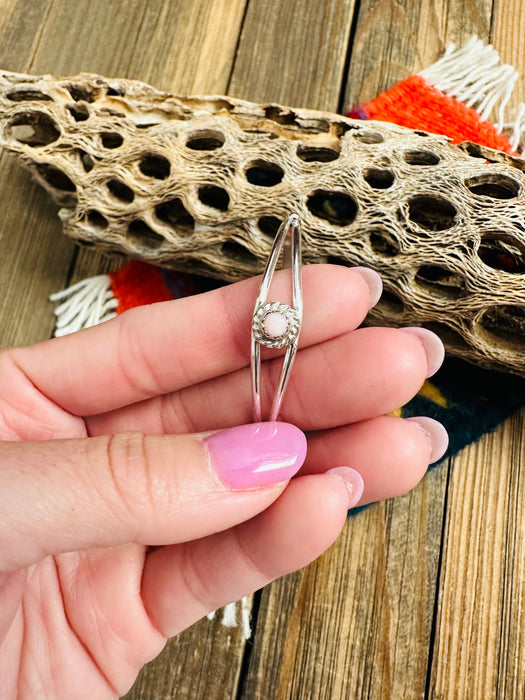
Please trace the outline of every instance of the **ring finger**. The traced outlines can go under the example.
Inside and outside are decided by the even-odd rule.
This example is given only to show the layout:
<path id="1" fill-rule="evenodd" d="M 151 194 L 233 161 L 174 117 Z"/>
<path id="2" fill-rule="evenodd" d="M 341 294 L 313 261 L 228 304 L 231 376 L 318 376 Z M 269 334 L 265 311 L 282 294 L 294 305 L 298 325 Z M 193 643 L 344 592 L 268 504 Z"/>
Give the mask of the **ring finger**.
<path id="1" fill-rule="evenodd" d="M 448 446 L 448 436 L 444 427 L 435 420 L 425 417 L 406 419 L 389 416 L 381 416 L 372 419 L 334 429 L 313 433 L 308 436 L 307 458 L 301 469 L 300 474 L 322 473 L 337 465 L 347 465 L 357 470 L 363 479 L 364 490 L 358 506 L 404 494 L 416 486 L 424 475 L 429 465 L 442 457 Z"/>

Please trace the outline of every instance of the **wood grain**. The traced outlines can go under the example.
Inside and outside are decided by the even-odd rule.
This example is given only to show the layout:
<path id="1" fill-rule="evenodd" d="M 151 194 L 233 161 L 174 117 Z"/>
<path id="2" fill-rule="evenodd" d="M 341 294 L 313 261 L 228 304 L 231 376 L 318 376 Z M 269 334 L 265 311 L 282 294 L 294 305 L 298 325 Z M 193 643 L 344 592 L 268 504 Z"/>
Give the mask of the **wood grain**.
<path id="1" fill-rule="evenodd" d="M 460 44 L 474 33 L 487 40 L 489 34 L 492 3 L 487 0 L 464 1 L 457 3 L 450 1 L 438 2 L 434 0 L 363 0 L 360 5 L 352 51 L 344 104 L 350 106 L 365 103 L 407 76 L 416 73 L 436 60 L 449 42 L 455 42 Z"/>
<path id="2" fill-rule="evenodd" d="M 131 691 L 125 696 L 125 700 L 156 700 L 189 699 L 223 700 L 236 697 L 244 648 L 244 642 L 239 628 L 227 628 L 222 625 L 219 614 L 212 622 L 205 618 L 184 633 L 169 641 L 163 653 L 144 668 Z"/>
<path id="3" fill-rule="evenodd" d="M 457 457 L 451 474 L 443 564 L 439 592 L 439 604 L 436 625 L 436 638 L 430 698 L 523 698 L 525 690 L 523 672 L 525 621 L 523 610 L 525 587 L 524 559 L 525 531 L 522 513 L 524 490 L 524 454 L 523 433 L 525 414 L 521 413 L 505 423 L 497 433 L 488 435 Z"/>
<path id="4" fill-rule="evenodd" d="M 490 37 L 492 43 L 501 56 L 503 61 L 511 64 L 518 70 L 519 74 L 507 112 L 507 116 L 510 122 L 514 119 L 517 112 L 517 107 L 520 102 L 525 102 L 525 46 L 520 37 L 521 32 L 516 29 L 522 25 L 525 14 L 525 0 L 514 0 L 510 2 L 495 2 Z"/>
<path id="5" fill-rule="evenodd" d="M 446 464 L 433 471 L 409 496 L 373 506 L 349 519 L 341 537 L 325 555 L 304 570 L 265 589 L 258 618 L 257 632 L 246 688 L 246 698 L 356 698 L 420 698 L 424 692 L 443 514 L 443 501 L 447 477 Z"/>
<path id="6" fill-rule="evenodd" d="M 278 102 L 282 104 L 315 109 L 336 111 L 341 89 L 355 0 L 324 0 L 320 2 L 305 2 L 301 0 L 267 0 L 249 3 L 236 57 L 235 66 L 230 86 L 230 95 L 258 102 Z"/>

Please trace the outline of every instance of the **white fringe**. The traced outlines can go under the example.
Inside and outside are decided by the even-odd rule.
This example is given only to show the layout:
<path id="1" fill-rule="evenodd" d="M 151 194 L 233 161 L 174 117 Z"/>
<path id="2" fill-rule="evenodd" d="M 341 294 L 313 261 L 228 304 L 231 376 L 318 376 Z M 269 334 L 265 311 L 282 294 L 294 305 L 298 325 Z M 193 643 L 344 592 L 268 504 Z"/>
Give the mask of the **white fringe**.
<path id="1" fill-rule="evenodd" d="M 222 610 L 222 625 L 230 628 L 238 626 L 237 617 L 237 606 L 240 605 L 241 623 L 244 639 L 249 640 L 252 634 L 251 625 L 251 605 L 248 597 L 243 597 L 240 601 L 227 604 Z M 210 620 L 214 619 L 217 611 L 208 614 L 207 616 Z"/>
<path id="2" fill-rule="evenodd" d="M 476 36 L 472 36 L 462 47 L 457 48 L 455 44 L 449 45 L 441 58 L 419 74 L 431 85 L 478 111 L 482 119 L 487 120 L 494 111 L 497 115 L 495 126 L 500 132 L 504 129 L 512 133 L 510 137 L 513 148 L 518 148 L 525 133 L 525 116 L 520 104 L 517 116 L 510 123 L 505 117 L 506 109 L 519 76 L 515 68 L 502 62 L 499 54 L 491 45 L 487 45 Z"/>
<path id="3" fill-rule="evenodd" d="M 525 135 L 525 103 L 519 103 L 516 117 L 513 121 L 502 123 L 501 128 L 508 134 L 510 142 L 514 150 L 518 150 L 521 145 L 522 148 Z"/>
<path id="4" fill-rule="evenodd" d="M 116 316 L 116 310 L 118 306 L 118 301 L 113 295 L 109 275 L 98 275 L 81 281 L 64 290 L 51 295 L 49 299 L 53 302 L 62 302 L 54 311 L 57 320 L 54 335 L 58 337 L 101 323 Z"/>

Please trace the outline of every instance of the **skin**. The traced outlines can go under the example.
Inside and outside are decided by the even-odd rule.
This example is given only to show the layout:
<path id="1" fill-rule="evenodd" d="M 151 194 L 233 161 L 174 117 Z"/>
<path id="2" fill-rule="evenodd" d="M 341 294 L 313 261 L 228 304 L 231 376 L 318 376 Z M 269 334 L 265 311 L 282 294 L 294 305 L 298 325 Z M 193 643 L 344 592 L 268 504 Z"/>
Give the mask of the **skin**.
<path id="1" fill-rule="evenodd" d="M 416 394 L 429 371 L 423 344 L 413 334 L 386 328 L 358 328 L 370 307 L 369 287 L 357 270 L 318 265 L 304 268 L 304 320 L 298 353 L 280 418 L 308 432 L 308 454 L 300 473 L 290 481 L 243 491 L 229 491 L 215 479 L 202 446 L 202 434 L 252 421 L 249 357 L 251 317 L 259 280 L 252 279 L 198 296 L 131 310 L 115 320 L 70 336 L 0 353 L 0 455 L 3 477 L 0 498 L 0 699 L 118 698 L 130 688 L 141 667 L 159 653 L 167 640 L 206 614 L 312 561 L 335 541 L 345 522 L 349 495 L 342 480 L 324 473 L 334 466 L 349 465 L 361 473 L 365 486 L 361 504 L 402 494 L 417 484 L 427 469 L 432 447 L 428 435 L 418 424 L 385 415 Z M 269 396 L 281 370 L 277 351 L 268 352 L 262 372 Z M 287 300 L 289 276 L 277 273 L 271 296 Z"/>

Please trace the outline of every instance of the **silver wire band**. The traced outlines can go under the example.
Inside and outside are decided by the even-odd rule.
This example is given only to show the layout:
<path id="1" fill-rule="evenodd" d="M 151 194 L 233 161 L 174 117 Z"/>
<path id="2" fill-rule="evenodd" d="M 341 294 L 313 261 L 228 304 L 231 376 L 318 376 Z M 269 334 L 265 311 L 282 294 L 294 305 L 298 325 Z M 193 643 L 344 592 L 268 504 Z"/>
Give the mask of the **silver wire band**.
<path id="1" fill-rule="evenodd" d="M 255 419 L 258 423 L 262 419 L 261 390 L 261 345 L 273 348 L 287 347 L 278 384 L 271 408 L 269 421 L 276 421 L 290 375 L 298 344 L 298 338 L 302 321 L 303 308 L 301 274 L 301 234 L 299 217 L 293 213 L 279 228 L 267 263 L 255 305 L 252 325 L 251 348 L 252 390 Z M 270 286 L 282 249 L 285 265 L 288 259 L 292 274 L 292 306 L 278 302 L 267 302 Z"/>

